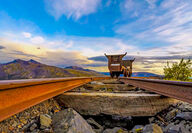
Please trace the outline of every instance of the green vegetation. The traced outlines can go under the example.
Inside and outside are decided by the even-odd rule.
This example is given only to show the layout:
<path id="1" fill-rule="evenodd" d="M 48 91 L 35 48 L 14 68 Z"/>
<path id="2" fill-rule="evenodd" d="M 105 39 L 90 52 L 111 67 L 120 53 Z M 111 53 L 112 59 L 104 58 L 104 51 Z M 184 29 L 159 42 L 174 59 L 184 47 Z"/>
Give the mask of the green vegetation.
<path id="1" fill-rule="evenodd" d="M 187 81 L 191 81 L 191 79 L 189 79 L 192 75 L 192 62 L 189 58 L 188 60 L 181 59 L 179 63 L 176 63 L 178 62 L 172 64 L 172 65 L 171 67 L 169 62 L 167 62 L 167 66 L 165 66 L 164 71 L 165 79 L 168 80 L 174 80 Z"/>

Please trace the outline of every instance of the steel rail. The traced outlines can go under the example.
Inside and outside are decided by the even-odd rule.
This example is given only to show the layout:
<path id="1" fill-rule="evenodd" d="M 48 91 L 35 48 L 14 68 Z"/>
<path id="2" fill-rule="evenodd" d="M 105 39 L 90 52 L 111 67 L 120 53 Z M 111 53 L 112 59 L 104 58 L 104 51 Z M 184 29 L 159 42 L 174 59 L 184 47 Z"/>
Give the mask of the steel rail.
<path id="1" fill-rule="evenodd" d="M 71 77 L 69 78 L 58 78 L 38 79 L 18 80 L 10 80 L 0 81 L 0 121 L 1 121 L 11 116 L 24 110 L 41 102 L 46 100 L 63 93 L 74 88 L 82 85 L 92 81 L 104 79 L 108 79 L 111 77 Z"/>
<path id="2" fill-rule="evenodd" d="M 183 101 L 187 102 L 192 104 L 192 82 L 173 81 L 163 80 L 151 79 L 147 79 L 129 78 L 125 78 L 121 77 L 120 79 L 119 77 L 119 81 L 121 81 L 128 84 L 150 91 L 166 96 L 170 97 Z"/>

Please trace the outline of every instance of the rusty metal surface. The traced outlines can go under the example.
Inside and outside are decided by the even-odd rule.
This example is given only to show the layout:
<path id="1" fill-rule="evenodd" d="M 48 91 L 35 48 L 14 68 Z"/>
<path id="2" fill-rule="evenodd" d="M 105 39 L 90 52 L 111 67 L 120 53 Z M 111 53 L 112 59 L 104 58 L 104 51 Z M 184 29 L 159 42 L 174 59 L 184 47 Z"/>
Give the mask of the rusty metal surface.
<path id="1" fill-rule="evenodd" d="M 110 78 L 108 77 L 83 77 L 85 78 L 79 77 L 75 77 L 71 78 L 58 78 L 42 79 L 38 79 L 18 80 L 12 80 L 0 81 L 0 121 L 1 121 L 11 116 L 24 110 L 41 102 L 48 99 L 67 91 L 84 84 L 95 80 L 108 79 Z"/>
<path id="2" fill-rule="evenodd" d="M 127 53 L 124 54 L 116 55 L 106 55 L 105 53 L 105 55 L 108 59 L 108 67 L 110 71 L 110 72 L 115 71 L 115 72 L 120 71 L 121 71 L 121 69 L 122 63 L 121 65 L 122 59 Z M 112 64 L 118 64 L 121 66 L 112 66 Z"/>
<path id="3" fill-rule="evenodd" d="M 132 64 L 135 59 L 131 60 L 123 60 L 123 57 L 128 53 L 126 52 L 125 54 L 113 55 L 106 55 L 105 53 L 105 55 L 108 59 L 108 68 L 110 72 L 111 77 L 114 77 L 115 74 L 117 78 L 120 74 L 124 74 L 124 77 L 128 77 L 126 76 L 130 77 L 132 74 Z"/>
<path id="4" fill-rule="evenodd" d="M 125 83 L 127 83 L 134 86 L 145 89 L 146 90 L 150 91 L 166 96 L 170 97 L 183 101 L 187 102 L 192 104 L 192 82 L 173 81 L 162 80 L 152 79 L 147 79 L 129 78 L 119 78 L 119 80 Z"/>

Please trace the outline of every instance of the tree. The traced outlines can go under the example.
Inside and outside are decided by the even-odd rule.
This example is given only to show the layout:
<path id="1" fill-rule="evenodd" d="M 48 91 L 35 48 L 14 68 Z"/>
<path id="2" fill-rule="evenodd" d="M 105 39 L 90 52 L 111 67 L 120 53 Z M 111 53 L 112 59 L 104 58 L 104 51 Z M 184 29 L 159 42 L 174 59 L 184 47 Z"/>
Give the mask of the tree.
<path id="1" fill-rule="evenodd" d="M 169 62 L 167 62 L 167 66 L 164 67 L 164 71 L 165 79 L 172 80 L 179 80 L 184 81 L 189 80 L 189 79 L 192 75 L 192 61 L 190 59 L 186 60 L 186 61 L 182 58 L 179 63 L 177 62 L 172 64 L 172 66 L 169 65 Z"/>

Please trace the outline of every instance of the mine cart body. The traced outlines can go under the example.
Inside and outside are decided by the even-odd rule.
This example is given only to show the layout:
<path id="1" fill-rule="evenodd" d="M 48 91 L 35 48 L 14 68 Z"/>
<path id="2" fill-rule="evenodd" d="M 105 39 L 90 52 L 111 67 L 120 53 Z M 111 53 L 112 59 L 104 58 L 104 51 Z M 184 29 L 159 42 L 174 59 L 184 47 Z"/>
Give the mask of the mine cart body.
<path id="1" fill-rule="evenodd" d="M 117 55 L 106 55 L 105 53 L 105 55 L 108 59 L 108 66 L 110 73 L 111 77 L 115 77 L 113 76 L 119 77 L 120 74 L 124 74 L 124 77 L 130 77 L 132 74 L 132 63 L 134 60 L 135 59 L 131 60 L 122 60 L 122 59 L 127 53 L 123 54 Z"/>

